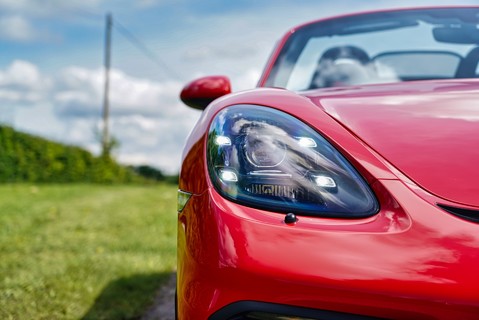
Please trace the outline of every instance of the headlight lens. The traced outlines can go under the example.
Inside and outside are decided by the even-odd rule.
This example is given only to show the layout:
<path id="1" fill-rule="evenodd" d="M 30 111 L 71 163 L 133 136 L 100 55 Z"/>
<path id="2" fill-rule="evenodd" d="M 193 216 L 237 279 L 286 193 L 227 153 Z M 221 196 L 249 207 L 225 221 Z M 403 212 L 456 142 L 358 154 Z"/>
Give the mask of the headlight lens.
<path id="1" fill-rule="evenodd" d="M 339 152 L 317 132 L 299 120 L 283 112 L 271 108 L 249 105 L 239 105 L 226 108 L 219 113 L 212 122 L 209 132 L 207 150 L 209 174 L 215 188 L 221 195 L 231 200 L 246 205 L 277 212 L 292 212 L 299 214 L 335 217 L 362 217 L 372 215 L 378 211 L 378 203 L 366 182 Z"/>

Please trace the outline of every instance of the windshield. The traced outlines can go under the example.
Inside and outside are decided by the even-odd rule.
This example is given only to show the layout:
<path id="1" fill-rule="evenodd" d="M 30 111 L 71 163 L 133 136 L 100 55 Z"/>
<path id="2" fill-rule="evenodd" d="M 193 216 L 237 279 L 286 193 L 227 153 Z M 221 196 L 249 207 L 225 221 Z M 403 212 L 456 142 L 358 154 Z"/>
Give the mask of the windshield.
<path id="1" fill-rule="evenodd" d="M 297 91 L 331 87 L 419 80 L 461 78 L 478 78 L 479 44 L 479 8 L 439 8 L 375 13 L 332 19 L 307 25 L 295 31 L 286 42 L 279 55 L 266 82 L 266 86 L 284 88 Z"/>

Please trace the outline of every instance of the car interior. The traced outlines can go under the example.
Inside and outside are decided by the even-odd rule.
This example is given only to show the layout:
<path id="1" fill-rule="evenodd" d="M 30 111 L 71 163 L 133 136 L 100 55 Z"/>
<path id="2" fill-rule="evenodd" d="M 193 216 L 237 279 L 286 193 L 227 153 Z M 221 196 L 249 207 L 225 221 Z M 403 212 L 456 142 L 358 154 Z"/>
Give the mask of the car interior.
<path id="1" fill-rule="evenodd" d="M 479 58 L 479 47 L 472 48 L 463 58 L 455 52 L 447 51 L 421 50 L 395 51 L 383 52 L 370 58 L 365 50 L 356 46 L 346 45 L 329 48 L 323 53 L 319 59 L 308 89 L 324 88 L 348 85 L 363 84 L 368 82 L 368 78 L 373 79 L 388 77 L 392 72 L 397 77 L 396 81 L 408 81 L 438 79 L 469 78 L 479 78 L 478 70 Z"/>

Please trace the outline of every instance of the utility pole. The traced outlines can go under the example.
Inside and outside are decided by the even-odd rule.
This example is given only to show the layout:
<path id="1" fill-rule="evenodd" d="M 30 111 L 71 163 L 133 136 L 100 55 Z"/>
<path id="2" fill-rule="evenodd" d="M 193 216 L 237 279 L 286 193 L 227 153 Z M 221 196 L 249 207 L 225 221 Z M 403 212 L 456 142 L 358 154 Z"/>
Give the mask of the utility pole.
<path id="1" fill-rule="evenodd" d="M 106 16 L 105 43 L 104 54 L 104 86 L 103 109 L 103 123 L 102 146 L 102 156 L 110 156 L 110 145 L 109 122 L 109 88 L 110 72 L 111 50 L 111 40 L 112 20 L 112 16 L 109 12 Z"/>

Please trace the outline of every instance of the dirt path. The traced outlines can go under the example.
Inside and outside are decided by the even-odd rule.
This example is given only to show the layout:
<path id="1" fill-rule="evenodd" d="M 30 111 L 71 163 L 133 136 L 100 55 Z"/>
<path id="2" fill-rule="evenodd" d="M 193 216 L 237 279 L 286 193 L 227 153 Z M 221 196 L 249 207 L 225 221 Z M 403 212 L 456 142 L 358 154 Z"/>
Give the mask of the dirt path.
<path id="1" fill-rule="evenodd" d="M 146 311 L 145 315 L 140 319 L 145 320 L 175 320 L 175 304 L 174 306 L 176 283 L 176 273 L 172 273 L 166 284 L 160 289 L 156 297 L 153 305 L 150 309 Z"/>

